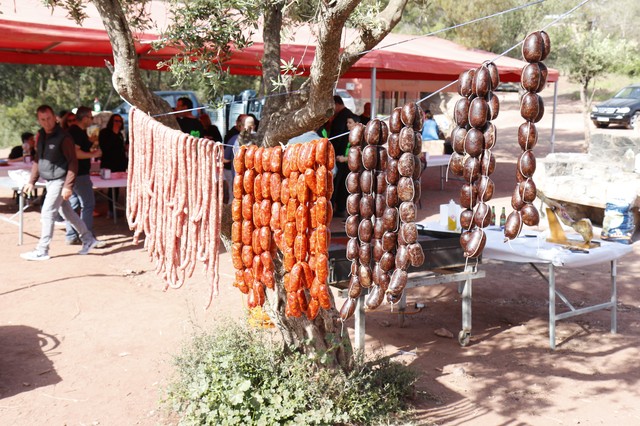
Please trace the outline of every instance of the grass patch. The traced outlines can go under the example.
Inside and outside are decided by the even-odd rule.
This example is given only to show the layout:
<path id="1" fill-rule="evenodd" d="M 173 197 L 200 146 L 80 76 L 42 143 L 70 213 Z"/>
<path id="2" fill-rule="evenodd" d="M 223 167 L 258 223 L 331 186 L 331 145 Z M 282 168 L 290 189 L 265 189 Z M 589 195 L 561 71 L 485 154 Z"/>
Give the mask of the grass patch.
<path id="1" fill-rule="evenodd" d="M 361 360 L 350 374 L 317 365 L 317 361 L 300 354 L 287 352 L 271 333 L 231 324 L 221 327 L 213 334 L 201 334 L 194 337 L 174 360 L 177 371 L 176 376 L 168 388 L 165 401 L 179 417 L 181 425 L 360 425 L 389 424 L 405 417 L 418 373 L 384 356 L 365 362 Z"/>

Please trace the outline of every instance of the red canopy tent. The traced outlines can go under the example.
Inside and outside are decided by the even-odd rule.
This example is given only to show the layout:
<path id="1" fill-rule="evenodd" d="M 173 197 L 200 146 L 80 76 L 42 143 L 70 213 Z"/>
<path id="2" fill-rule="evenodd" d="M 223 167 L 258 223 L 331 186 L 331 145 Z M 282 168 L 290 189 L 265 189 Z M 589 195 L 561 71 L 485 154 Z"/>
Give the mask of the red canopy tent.
<path id="1" fill-rule="evenodd" d="M 66 16 L 66 11 L 59 7 L 52 11 L 42 4 L 41 0 L 22 0 L 14 2 L 6 1 L 0 3 L 0 62 L 103 67 L 106 61 L 113 62 L 111 45 L 101 20 L 93 4 L 89 3 L 85 10 L 88 17 L 81 27 Z M 494 61 L 498 67 L 502 81 L 518 82 L 525 62 L 506 57 L 497 58 L 495 54 L 475 49 L 469 49 L 449 41 L 435 37 L 422 37 L 394 34 L 390 34 L 375 48 L 366 54 L 342 77 L 347 78 L 370 78 L 372 85 L 372 100 L 376 98 L 376 80 L 390 80 L 429 81 L 433 90 L 438 89 L 455 80 L 462 71 L 476 67 L 486 61 Z M 292 61 L 303 74 L 308 74 L 315 54 L 316 39 L 308 25 L 297 28 L 282 44 L 281 56 L 284 61 Z M 260 31 L 256 31 L 251 46 L 241 51 L 233 51 L 231 59 L 223 63 L 232 74 L 247 75 L 260 75 L 264 46 Z M 178 52 L 175 48 L 166 48 L 156 51 L 152 49 L 151 42 L 158 39 L 158 35 L 150 32 L 134 34 L 137 39 L 136 46 L 141 68 L 156 69 L 159 62 L 166 60 Z M 154 22 L 159 29 L 165 27 L 171 18 L 164 2 L 153 0 L 148 7 Z M 548 81 L 556 83 L 555 88 L 557 93 L 558 70 L 549 69 Z M 343 36 L 346 46 L 355 36 L 355 30 L 346 29 Z"/>
<path id="2" fill-rule="evenodd" d="M 88 17 L 81 27 L 67 17 L 63 9 L 57 8 L 52 12 L 38 0 L 22 0 L 11 5 L 9 1 L 0 3 L 0 62 L 16 63 L 104 67 L 105 60 L 113 61 L 110 41 L 94 6 L 89 3 L 86 10 Z M 373 50 L 365 54 L 343 77 L 369 78 L 374 67 L 377 79 L 454 81 L 461 71 L 477 66 L 496 57 L 493 53 L 467 48 L 446 40 L 435 37 L 420 37 L 396 34 L 390 34 Z M 294 31 L 293 36 L 283 41 L 281 57 L 288 62 L 291 58 L 301 71 L 308 74 L 315 52 L 315 37 L 308 27 L 301 27 Z M 232 73 L 243 75 L 260 75 L 264 46 L 259 31 L 253 38 L 253 45 L 242 51 L 234 51 L 230 60 L 224 63 Z M 166 60 L 178 52 L 175 48 L 167 48 L 156 51 L 152 50 L 150 42 L 158 38 L 156 33 L 135 34 L 139 41 L 135 43 L 142 68 L 155 69 L 159 61 Z M 520 78 L 520 71 L 526 63 L 511 58 L 503 57 L 495 61 L 499 68 L 502 81 L 517 82 Z M 163 2 L 153 1 L 149 8 L 155 23 L 161 28 L 169 21 L 170 16 Z M 345 44 L 355 38 L 355 31 L 347 29 L 344 36 Z M 548 82 L 557 81 L 558 74 L 557 70 L 549 70 Z"/>

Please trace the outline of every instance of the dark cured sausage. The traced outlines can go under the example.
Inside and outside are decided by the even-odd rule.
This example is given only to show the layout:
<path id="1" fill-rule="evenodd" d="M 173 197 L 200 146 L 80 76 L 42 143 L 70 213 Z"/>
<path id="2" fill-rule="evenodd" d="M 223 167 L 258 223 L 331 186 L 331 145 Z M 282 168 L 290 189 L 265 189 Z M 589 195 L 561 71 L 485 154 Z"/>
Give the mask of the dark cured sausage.
<path id="1" fill-rule="evenodd" d="M 536 226 L 539 222 L 539 214 L 536 208 L 531 204 L 536 198 L 536 186 L 532 179 L 536 168 L 536 161 L 532 149 L 537 143 L 538 134 L 534 123 L 538 122 L 544 114 L 544 104 L 541 96 L 537 94 L 545 87 L 548 74 L 547 68 L 541 61 L 547 57 L 551 47 L 550 40 L 547 33 L 543 31 L 530 33 L 525 39 L 522 48 L 522 55 L 529 64 L 524 67 L 521 74 L 521 85 L 527 92 L 521 97 L 521 116 L 527 121 L 518 128 L 518 142 L 523 152 L 518 159 L 516 173 L 516 185 L 511 202 L 514 211 L 508 216 L 504 232 L 506 239 L 515 239 L 519 234 L 523 224 L 530 226 Z"/>

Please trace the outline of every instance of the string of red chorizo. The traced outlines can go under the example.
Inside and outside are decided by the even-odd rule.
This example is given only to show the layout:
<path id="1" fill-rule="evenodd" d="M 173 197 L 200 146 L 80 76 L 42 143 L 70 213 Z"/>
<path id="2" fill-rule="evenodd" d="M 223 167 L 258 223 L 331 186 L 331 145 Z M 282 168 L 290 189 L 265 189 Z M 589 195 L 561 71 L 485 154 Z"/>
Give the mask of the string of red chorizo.
<path id="1" fill-rule="evenodd" d="M 133 106 L 130 111 L 129 128 L 130 139 L 128 184 L 126 214 L 130 229 L 134 230 L 133 241 L 137 244 L 144 234 L 144 246 L 155 265 L 156 272 L 165 280 L 166 287 L 179 288 L 193 274 L 197 261 L 203 262 L 210 285 L 207 307 L 219 290 L 219 234 L 221 226 L 222 210 L 223 148 L 221 144 L 205 139 L 198 139 L 163 125 Z"/>
<path id="2" fill-rule="evenodd" d="M 273 259 L 279 250 L 283 255 L 284 285 L 287 295 L 285 314 L 291 317 L 300 317 L 303 313 L 311 320 L 315 319 L 320 308 L 331 309 L 331 303 L 328 285 L 328 253 L 330 234 L 328 227 L 333 215 L 330 199 L 333 192 L 333 177 L 331 171 L 336 160 L 332 145 L 325 138 L 307 143 L 281 147 L 265 148 L 252 145 L 241 147 L 234 157 L 235 178 L 233 188 L 234 199 L 232 203 L 232 259 L 236 274 L 234 285 L 242 292 L 248 295 L 248 308 L 263 306 L 265 299 L 265 288 L 273 289 L 275 284 Z"/>

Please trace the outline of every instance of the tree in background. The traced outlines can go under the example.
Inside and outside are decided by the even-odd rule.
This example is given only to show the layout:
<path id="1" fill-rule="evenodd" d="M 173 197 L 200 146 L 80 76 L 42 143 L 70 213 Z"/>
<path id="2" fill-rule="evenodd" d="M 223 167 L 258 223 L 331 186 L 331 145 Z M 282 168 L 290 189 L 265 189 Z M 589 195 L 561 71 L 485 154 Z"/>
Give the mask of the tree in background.
<path id="1" fill-rule="evenodd" d="M 449 39 L 470 48 L 481 49 L 496 53 L 501 53 L 525 38 L 529 32 L 539 29 L 540 23 L 544 17 L 566 7 L 566 5 L 558 0 L 547 0 L 547 1 L 485 20 L 439 33 L 438 37 Z M 417 4 L 413 4 L 408 8 L 411 12 L 416 8 L 421 9 L 420 16 L 428 16 L 424 21 L 431 24 L 426 27 L 418 28 L 418 32 L 434 31 L 454 26 L 463 22 L 495 14 L 518 6 L 522 6 L 524 2 L 517 0 L 496 0 L 489 2 L 470 2 L 451 0 L 428 0 Z M 516 49 L 508 54 L 513 57 L 521 58 L 520 50 Z M 403 16 L 403 25 L 410 29 L 410 25 Z"/>
<path id="2" fill-rule="evenodd" d="M 585 142 L 584 151 L 588 152 L 590 144 L 590 132 L 591 124 L 589 115 L 598 80 L 613 72 L 628 74 L 637 72 L 638 58 L 638 45 L 634 40 L 626 39 L 623 35 L 629 29 L 614 22 L 617 14 L 611 15 L 609 6 L 603 2 L 595 2 L 579 10 L 560 25 L 549 29 L 555 48 L 556 66 L 562 69 L 571 80 L 579 84 L 580 99 L 582 104 L 585 134 Z M 632 4 L 628 5 L 633 8 Z"/>
<path id="3" fill-rule="evenodd" d="M 546 62 L 549 66 L 561 69 L 570 80 L 579 84 L 585 127 L 585 151 L 589 148 L 590 111 L 594 94 L 598 88 L 598 82 L 613 72 L 632 76 L 640 74 L 640 33 L 636 28 L 636 20 L 640 13 L 640 3 L 636 0 L 620 0 L 614 4 L 606 0 L 593 0 L 547 30 L 552 37 L 552 51 Z M 438 34 L 438 36 L 450 39 L 471 48 L 479 48 L 496 53 L 502 53 L 523 39 L 528 33 L 542 28 L 560 15 L 579 3 L 580 1 L 548 0 L 539 4 L 483 21 Z M 449 27 L 464 21 L 482 17 L 524 4 L 516 0 L 497 0 L 490 2 L 464 2 L 453 0 L 427 0 L 408 5 L 409 15 L 426 24 L 423 28 L 403 18 L 403 28 L 423 33 Z M 521 59 L 520 49 L 514 49 L 507 55 Z"/>
<path id="4" fill-rule="evenodd" d="M 35 109 L 44 102 L 51 105 L 55 111 L 68 110 L 83 105 L 91 106 L 96 97 L 100 100 L 103 110 L 111 110 L 121 103 L 122 99 L 113 88 L 111 81 L 111 73 L 105 68 L 42 65 L 0 64 L 0 148 L 20 144 L 20 134 L 26 131 L 33 132 L 39 128 L 35 118 Z M 213 99 L 208 97 L 209 89 L 196 74 L 187 74 L 179 81 L 172 73 L 158 70 L 141 70 L 142 79 L 152 91 L 169 90 L 194 90 L 200 99 L 213 104 Z M 226 76 L 224 88 L 227 94 L 236 94 L 247 88 L 258 89 L 257 78 L 252 76 L 232 76 Z"/>
<path id="5" fill-rule="evenodd" d="M 97 96 L 105 104 L 109 99 L 114 97 L 115 93 L 109 82 L 110 73 L 105 69 L 35 65 L 0 64 L 0 146 L 7 146 L 14 145 L 19 142 L 20 133 L 27 131 L 34 132 L 38 127 L 35 117 L 35 108 L 42 103 L 50 104 L 57 111 L 64 109 L 69 109 L 83 105 L 91 105 Z"/>

